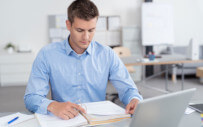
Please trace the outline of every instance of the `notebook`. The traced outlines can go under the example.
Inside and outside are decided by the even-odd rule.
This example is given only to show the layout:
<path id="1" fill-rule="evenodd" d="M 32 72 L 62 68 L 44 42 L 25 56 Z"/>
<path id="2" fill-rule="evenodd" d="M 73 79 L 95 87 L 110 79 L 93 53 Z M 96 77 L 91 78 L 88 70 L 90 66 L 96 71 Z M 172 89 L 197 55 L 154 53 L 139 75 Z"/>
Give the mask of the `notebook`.
<path id="1" fill-rule="evenodd" d="M 177 127 L 180 121 L 182 116 L 183 116 L 185 111 L 192 96 L 196 90 L 197 89 L 187 89 L 189 90 L 178 91 L 180 92 L 171 93 L 164 95 L 152 98 L 146 99 L 139 103 L 134 113 L 131 123 L 130 122 L 130 127 Z"/>
<path id="2" fill-rule="evenodd" d="M 200 113 L 203 113 L 203 104 L 192 104 L 190 105 L 189 106 L 189 107 L 195 110 Z"/>
<path id="3" fill-rule="evenodd" d="M 131 118 L 131 115 L 125 113 L 125 109 L 117 105 L 110 101 L 99 101 L 101 102 L 98 102 L 84 103 L 80 105 L 86 110 L 86 114 L 80 113 L 82 114 L 77 114 L 79 115 L 74 118 L 69 120 L 63 120 L 53 115 L 44 115 L 35 113 L 35 115 L 41 127 L 54 127 L 58 126 L 63 127 L 70 127 L 86 125 L 96 125 L 105 124 L 122 120 L 123 119 Z"/>

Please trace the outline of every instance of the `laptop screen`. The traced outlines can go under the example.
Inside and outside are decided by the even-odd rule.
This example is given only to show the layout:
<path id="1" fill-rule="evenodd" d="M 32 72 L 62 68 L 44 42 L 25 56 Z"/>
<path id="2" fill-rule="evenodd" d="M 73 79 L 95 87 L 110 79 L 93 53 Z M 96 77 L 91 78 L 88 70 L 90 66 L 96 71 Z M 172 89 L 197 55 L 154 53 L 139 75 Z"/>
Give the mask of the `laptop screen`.
<path id="1" fill-rule="evenodd" d="M 181 119 L 190 100 L 196 89 L 191 89 L 187 90 L 184 90 L 179 92 L 171 93 L 164 95 L 152 98 L 147 99 L 140 102 L 137 107 L 134 114 L 131 122 L 130 127 L 177 127 Z"/>

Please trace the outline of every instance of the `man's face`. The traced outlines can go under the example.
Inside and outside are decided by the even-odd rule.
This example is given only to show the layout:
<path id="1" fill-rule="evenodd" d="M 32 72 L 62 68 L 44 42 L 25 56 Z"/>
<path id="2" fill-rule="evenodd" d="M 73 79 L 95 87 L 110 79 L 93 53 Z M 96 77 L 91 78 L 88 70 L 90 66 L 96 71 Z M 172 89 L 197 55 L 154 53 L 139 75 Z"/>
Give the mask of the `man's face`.
<path id="1" fill-rule="evenodd" d="M 71 24 L 69 20 L 66 21 L 66 25 L 68 30 L 70 31 L 70 35 L 69 42 L 72 49 L 78 54 L 82 54 L 88 47 L 90 43 L 91 42 L 94 35 L 97 21 L 97 17 L 94 18 L 88 21 L 75 17 L 74 20 L 75 21 Z"/>

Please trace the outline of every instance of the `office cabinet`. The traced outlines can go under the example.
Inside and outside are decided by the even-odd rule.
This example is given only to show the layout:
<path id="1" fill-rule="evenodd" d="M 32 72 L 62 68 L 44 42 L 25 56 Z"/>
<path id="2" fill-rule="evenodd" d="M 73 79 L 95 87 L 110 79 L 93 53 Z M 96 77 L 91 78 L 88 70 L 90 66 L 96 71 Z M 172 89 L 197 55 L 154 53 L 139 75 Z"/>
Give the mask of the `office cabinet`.
<path id="1" fill-rule="evenodd" d="M 104 45 L 112 46 L 116 46 L 121 45 L 121 27 L 120 16 L 118 16 L 114 15 L 116 16 L 99 16 L 98 19 L 97 23 L 96 30 L 93 40 L 98 42 Z M 62 41 L 67 38 L 70 33 L 67 29 L 66 26 L 65 21 L 67 18 L 68 17 L 64 14 L 62 15 L 49 15 L 48 18 L 48 22 L 49 40 L 51 42 L 58 42 Z"/>
<path id="2" fill-rule="evenodd" d="M 26 85 L 28 81 L 31 70 L 32 64 L 34 60 L 34 56 L 36 56 L 32 53 L 15 53 L 9 54 L 6 52 L 0 52 L 0 85 L 3 86 L 11 86 L 22 85 Z"/>

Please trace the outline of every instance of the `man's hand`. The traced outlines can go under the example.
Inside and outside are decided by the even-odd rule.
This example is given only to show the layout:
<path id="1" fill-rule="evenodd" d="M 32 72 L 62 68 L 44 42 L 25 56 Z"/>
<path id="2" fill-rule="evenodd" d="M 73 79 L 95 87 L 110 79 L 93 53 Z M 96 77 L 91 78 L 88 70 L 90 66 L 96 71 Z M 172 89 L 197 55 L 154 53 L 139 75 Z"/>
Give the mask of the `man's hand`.
<path id="1" fill-rule="evenodd" d="M 86 113 L 85 109 L 84 109 L 79 105 L 69 102 L 59 102 L 53 101 L 55 102 L 50 103 L 48 106 L 47 110 L 51 112 L 55 115 L 63 119 L 67 120 L 75 117 L 75 115 L 76 117 L 79 111 L 80 111 L 84 113 Z"/>
<path id="2" fill-rule="evenodd" d="M 128 105 L 126 107 L 126 113 L 131 114 L 133 114 L 136 108 L 139 101 L 138 99 L 132 99 Z"/>

